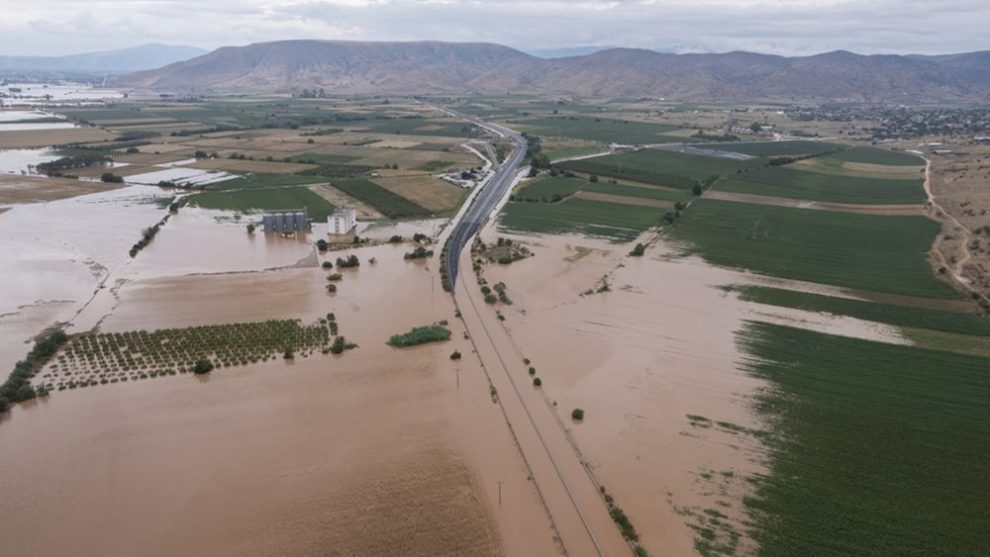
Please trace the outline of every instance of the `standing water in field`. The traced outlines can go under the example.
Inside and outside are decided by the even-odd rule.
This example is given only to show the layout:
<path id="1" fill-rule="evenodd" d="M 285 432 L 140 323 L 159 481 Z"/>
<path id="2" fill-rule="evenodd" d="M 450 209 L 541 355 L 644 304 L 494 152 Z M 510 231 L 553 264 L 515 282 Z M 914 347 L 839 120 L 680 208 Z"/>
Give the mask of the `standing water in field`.
<path id="1" fill-rule="evenodd" d="M 41 163 L 57 160 L 60 157 L 47 148 L 41 148 L 37 149 L 0 149 L 0 173 L 9 174 L 36 174 L 35 167 Z"/>

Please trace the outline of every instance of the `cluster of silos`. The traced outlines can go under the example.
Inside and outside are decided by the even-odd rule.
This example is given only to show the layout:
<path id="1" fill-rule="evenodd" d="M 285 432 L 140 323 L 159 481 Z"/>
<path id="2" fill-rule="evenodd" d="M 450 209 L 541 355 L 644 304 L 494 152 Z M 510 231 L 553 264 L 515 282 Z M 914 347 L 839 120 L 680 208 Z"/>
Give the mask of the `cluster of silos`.
<path id="1" fill-rule="evenodd" d="M 306 212 L 302 211 L 284 211 L 282 212 L 267 213 L 263 215 L 263 226 L 266 233 L 271 232 L 275 233 L 284 232 L 308 231 L 310 228 L 310 223 Z"/>

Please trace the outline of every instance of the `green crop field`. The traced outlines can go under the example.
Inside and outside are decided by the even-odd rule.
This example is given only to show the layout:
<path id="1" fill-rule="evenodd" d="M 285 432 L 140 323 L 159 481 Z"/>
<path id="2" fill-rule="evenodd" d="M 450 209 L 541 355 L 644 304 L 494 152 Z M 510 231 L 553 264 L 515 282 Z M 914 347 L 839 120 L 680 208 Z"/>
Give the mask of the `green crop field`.
<path id="1" fill-rule="evenodd" d="M 189 197 L 189 204 L 203 208 L 244 212 L 296 209 L 304 207 L 308 209 L 308 216 L 315 220 L 325 220 L 334 210 L 334 206 L 322 197 L 312 192 L 306 187 L 276 187 L 265 189 L 258 188 L 228 191 L 209 191 Z"/>
<path id="2" fill-rule="evenodd" d="M 430 217 L 431 213 L 426 209 L 407 199 L 371 181 L 363 179 L 354 179 L 350 180 L 336 180 L 331 183 L 334 187 L 355 198 L 370 205 L 387 217 L 393 219 Z"/>
<path id="3" fill-rule="evenodd" d="M 939 224 L 920 216 L 882 216 L 820 211 L 713 200 L 703 198 L 694 203 L 671 230 L 673 237 L 685 243 L 689 251 L 700 255 L 714 264 L 747 269 L 774 276 L 867 290 L 934 298 L 957 298 L 958 294 L 949 286 L 934 277 L 928 263 L 928 250 L 939 229 Z"/>
<path id="4" fill-rule="evenodd" d="M 925 163 L 921 158 L 910 154 L 869 147 L 855 147 L 829 155 L 829 158 L 835 159 L 847 162 L 853 162 L 899 166 L 920 166 Z"/>
<path id="5" fill-rule="evenodd" d="M 516 198 L 522 200 L 550 200 L 555 194 L 564 197 L 572 194 L 589 184 L 586 180 L 578 178 L 549 177 L 537 180 L 525 186 L 516 194 Z"/>
<path id="6" fill-rule="evenodd" d="M 769 382 L 771 387 L 759 390 L 754 408 L 773 428 L 764 439 L 768 452 L 769 475 L 752 478 L 757 492 L 745 500 L 752 522 L 750 531 L 765 557 L 805 555 L 827 556 L 882 555 L 938 557 L 990 555 L 990 465 L 990 372 L 990 359 L 833 336 L 810 331 L 760 323 L 748 323 L 738 335 L 740 346 L 751 356 L 744 365 L 749 374 Z"/>
<path id="7" fill-rule="evenodd" d="M 550 137 L 563 137 L 596 141 L 604 143 L 637 144 L 668 143 L 681 140 L 675 137 L 666 137 L 662 134 L 678 129 L 672 126 L 642 122 L 580 116 L 557 116 L 514 121 L 512 125 L 517 125 L 532 134 Z"/>
<path id="8" fill-rule="evenodd" d="M 380 117 L 352 123 L 351 127 L 377 133 L 388 134 L 396 134 L 449 137 L 468 137 L 472 135 L 472 127 L 469 123 L 458 120 L 430 120 L 422 118 L 390 118 Z"/>
<path id="9" fill-rule="evenodd" d="M 588 183 L 581 189 L 584 191 L 622 196 L 636 198 L 667 201 L 675 202 L 680 201 L 686 201 L 692 197 L 690 193 L 685 191 L 676 191 L 659 188 L 625 185 L 621 183 L 615 184 L 601 181 L 597 183 Z"/>
<path id="10" fill-rule="evenodd" d="M 757 156 L 771 157 L 775 156 L 818 155 L 843 149 L 842 145 L 824 142 L 799 140 L 797 141 L 762 142 L 751 143 L 747 142 L 733 143 L 713 143 L 704 147 Z"/>
<path id="11" fill-rule="evenodd" d="M 970 335 L 990 336 L 990 318 L 974 313 L 961 313 L 940 311 L 850 299 L 769 287 L 746 285 L 735 285 L 729 288 L 739 293 L 742 300 L 809 311 L 854 317 L 859 319 L 899 326 Z"/>
<path id="12" fill-rule="evenodd" d="M 559 203 L 540 203 L 512 202 L 508 204 L 500 221 L 501 228 L 509 231 L 543 233 L 547 234 L 572 232 L 607 238 L 617 242 L 627 242 L 636 238 L 640 233 L 653 226 L 659 225 L 665 210 L 657 208 L 618 204 L 580 199 L 569 199 Z"/>
<path id="13" fill-rule="evenodd" d="M 724 191 L 746 193 L 789 198 L 828 202 L 868 204 L 896 204 L 923 203 L 926 198 L 921 179 L 892 179 L 830 174 L 805 170 L 798 170 L 779 166 L 760 169 L 738 175 L 730 176 L 717 182 L 715 188 Z"/>
<path id="14" fill-rule="evenodd" d="M 766 165 L 767 161 L 763 159 L 740 161 L 722 158 L 692 155 L 653 149 L 643 150 L 561 163 L 561 167 L 573 171 L 687 189 L 699 181 L 709 177 L 735 173 L 739 170 L 756 168 Z"/>
<path id="15" fill-rule="evenodd" d="M 610 183 L 602 181 L 595 183 L 579 178 L 547 177 L 536 181 L 522 188 L 515 196 L 515 200 L 526 201 L 552 201 L 555 195 L 562 197 L 566 197 L 580 191 L 609 194 L 644 199 L 669 201 L 673 202 L 685 201 L 692 196 L 688 192 L 671 190 L 644 186 L 634 186 L 617 183 Z"/>
<path id="16" fill-rule="evenodd" d="M 343 165 L 358 159 L 361 157 L 354 156 L 331 154 L 308 153 L 289 158 L 293 162 L 305 163 L 323 165 Z"/>
<path id="17" fill-rule="evenodd" d="M 241 176 L 237 178 L 206 185 L 205 189 L 212 191 L 227 191 L 257 189 L 268 189 L 282 187 L 296 187 L 302 185 L 318 184 L 326 181 L 318 177 L 275 174 L 257 174 Z"/>

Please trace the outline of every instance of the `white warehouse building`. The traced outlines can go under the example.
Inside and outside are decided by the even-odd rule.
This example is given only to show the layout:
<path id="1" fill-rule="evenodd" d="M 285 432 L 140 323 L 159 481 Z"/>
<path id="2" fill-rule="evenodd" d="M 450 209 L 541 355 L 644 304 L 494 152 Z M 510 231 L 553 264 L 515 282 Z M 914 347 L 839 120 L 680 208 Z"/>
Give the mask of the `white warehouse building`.
<path id="1" fill-rule="evenodd" d="M 332 235 L 344 235 L 349 233 L 356 225 L 356 210 L 352 209 L 342 209 L 331 214 L 328 218 L 328 233 Z"/>

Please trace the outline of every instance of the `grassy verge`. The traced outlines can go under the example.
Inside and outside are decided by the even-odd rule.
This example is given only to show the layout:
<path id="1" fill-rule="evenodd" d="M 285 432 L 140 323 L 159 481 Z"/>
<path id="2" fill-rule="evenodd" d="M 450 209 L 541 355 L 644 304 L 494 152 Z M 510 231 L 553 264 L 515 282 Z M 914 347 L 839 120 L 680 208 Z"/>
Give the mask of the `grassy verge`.
<path id="1" fill-rule="evenodd" d="M 747 372 L 772 384 L 758 395 L 756 410 L 775 427 L 767 442 L 771 474 L 755 478 L 756 494 L 745 502 L 753 520 L 751 533 L 760 546 L 761 556 L 819 555 L 824 556 L 877 555 L 947 556 L 987 554 L 990 549 L 987 500 L 990 483 L 990 396 L 990 359 L 833 336 L 769 324 L 750 323 L 740 332 L 739 343 L 753 357 L 746 362 Z"/>
<path id="2" fill-rule="evenodd" d="M 893 325 L 968 335 L 990 336 L 990 318 L 981 315 L 939 311 L 842 298 L 769 287 L 745 285 L 735 285 L 728 289 L 738 292 L 742 300 L 815 312 L 820 312 L 853 317 L 864 320 Z"/>
<path id="3" fill-rule="evenodd" d="M 948 285 L 933 277 L 927 258 L 928 249 L 939 230 L 939 224 L 922 217 L 864 215 L 728 202 L 701 198 L 695 202 L 672 229 L 673 237 L 690 246 L 689 250 L 718 265 L 742 268 L 779 277 L 889 293 L 936 298 L 957 298 L 958 294 Z"/>

